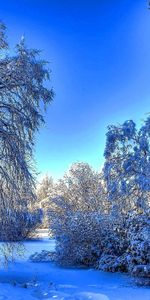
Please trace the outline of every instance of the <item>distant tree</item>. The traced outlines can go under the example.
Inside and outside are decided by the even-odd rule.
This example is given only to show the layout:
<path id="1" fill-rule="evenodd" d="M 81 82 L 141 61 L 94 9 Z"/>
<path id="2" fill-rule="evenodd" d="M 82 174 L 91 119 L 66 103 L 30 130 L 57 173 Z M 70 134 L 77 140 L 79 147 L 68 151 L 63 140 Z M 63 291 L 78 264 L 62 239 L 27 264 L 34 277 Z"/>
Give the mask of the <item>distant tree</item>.
<path id="1" fill-rule="evenodd" d="M 33 155 L 33 150 L 35 142 L 35 133 L 44 121 L 41 108 L 53 100 L 53 90 L 45 88 L 44 81 L 49 79 L 49 72 L 44 61 L 39 58 L 39 51 L 37 50 L 28 49 L 25 45 L 24 38 L 22 38 L 20 43 L 16 47 L 16 51 L 15 55 L 11 56 L 8 53 L 9 47 L 5 36 L 6 26 L 1 23 L 0 26 L 0 200 L 1 206 L 0 218 L 3 218 L 10 214 L 11 215 L 12 210 L 21 208 L 23 202 L 27 204 L 34 196 Z M 10 222 L 14 221 L 10 217 Z"/>
<path id="2" fill-rule="evenodd" d="M 47 198 L 49 197 L 47 196 L 50 196 L 53 191 L 54 181 L 53 183 L 53 178 L 49 176 L 46 174 L 42 180 L 39 184 L 37 188 L 37 195 L 38 201 L 41 201 Z"/>
<path id="3" fill-rule="evenodd" d="M 46 174 L 44 178 L 42 180 L 38 185 L 36 192 L 37 198 L 36 205 L 42 209 L 43 213 L 42 227 L 48 228 L 49 226 L 48 214 L 47 212 L 50 207 L 49 198 L 53 196 L 54 190 L 54 185 L 53 178 L 49 176 Z"/>

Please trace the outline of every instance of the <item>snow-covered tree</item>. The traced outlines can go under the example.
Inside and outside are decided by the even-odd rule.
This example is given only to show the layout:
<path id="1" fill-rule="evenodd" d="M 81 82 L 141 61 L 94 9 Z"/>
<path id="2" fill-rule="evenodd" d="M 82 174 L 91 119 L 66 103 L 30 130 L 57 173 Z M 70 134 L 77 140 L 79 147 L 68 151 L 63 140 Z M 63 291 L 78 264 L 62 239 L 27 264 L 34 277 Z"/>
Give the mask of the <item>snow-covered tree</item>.
<path id="1" fill-rule="evenodd" d="M 114 271 L 119 270 L 120 266 L 136 275 L 150 277 L 150 222 L 149 218 L 150 214 L 150 118 L 149 116 L 139 130 L 136 125 L 132 120 L 124 122 L 124 125 L 114 126 L 109 126 L 107 134 L 107 138 L 105 152 L 106 161 L 104 167 L 104 172 L 109 200 L 111 204 L 112 210 L 111 218 L 115 224 L 118 219 L 117 231 L 121 228 L 127 242 L 124 248 L 124 254 L 121 256 L 106 257 L 106 256 L 100 258 L 99 267 L 108 270 Z"/>
<path id="2" fill-rule="evenodd" d="M 104 174 L 107 186 L 108 195 L 109 199 L 112 204 L 113 211 L 114 213 L 118 212 L 126 214 L 128 212 L 132 210 L 133 211 L 141 213 L 148 210 L 150 204 L 149 200 L 150 188 L 150 117 L 148 117 L 141 128 L 138 130 L 135 123 L 131 120 L 127 121 L 122 125 L 116 126 L 109 126 L 107 134 L 107 138 L 105 152 L 105 157 L 106 159 L 104 167 Z"/>
<path id="3" fill-rule="evenodd" d="M 5 36 L 5 27 L 1 22 L 0 27 L 0 205 L 0 217 L 4 221 L 14 209 L 18 209 L 22 205 L 22 201 L 26 201 L 26 207 L 34 195 L 33 156 L 33 150 L 35 139 L 35 133 L 44 121 L 41 108 L 51 101 L 53 97 L 53 91 L 46 88 L 44 84 L 45 80 L 49 79 L 49 72 L 44 61 L 39 58 L 39 50 L 27 49 L 23 37 L 16 47 L 16 51 L 14 55 L 9 55 L 9 48 Z M 14 221 L 10 217 L 10 223 Z"/>
<path id="4" fill-rule="evenodd" d="M 88 163 L 79 162 L 73 164 L 65 174 L 63 178 L 56 183 L 54 189 L 53 197 L 58 196 L 64 198 L 67 203 L 71 206 L 73 211 L 103 211 L 108 212 L 108 203 L 106 200 L 104 183 L 102 179 L 102 175 L 91 168 Z"/>
<path id="5" fill-rule="evenodd" d="M 49 208 L 49 197 L 52 197 L 54 193 L 54 182 L 52 177 L 48 176 L 48 174 L 46 174 L 42 180 L 38 183 L 36 191 L 37 198 L 36 201 L 36 206 L 41 208 L 43 211 L 43 219 L 42 226 L 46 227 L 47 228 L 49 227 L 48 214 L 47 212 Z"/>

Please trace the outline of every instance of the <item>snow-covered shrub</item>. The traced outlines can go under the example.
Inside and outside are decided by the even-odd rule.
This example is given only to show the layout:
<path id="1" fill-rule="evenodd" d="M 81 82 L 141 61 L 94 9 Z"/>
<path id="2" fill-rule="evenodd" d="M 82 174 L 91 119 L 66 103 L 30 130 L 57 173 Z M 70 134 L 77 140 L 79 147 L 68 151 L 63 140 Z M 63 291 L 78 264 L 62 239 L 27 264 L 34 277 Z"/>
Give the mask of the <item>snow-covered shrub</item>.
<path id="1" fill-rule="evenodd" d="M 64 216 L 62 223 L 56 219 L 56 223 L 53 228 L 56 238 L 56 259 L 59 263 L 63 264 L 80 265 L 94 265 L 100 255 L 103 251 L 105 234 L 103 229 L 105 225 L 104 226 L 104 221 L 98 213 L 80 212 L 70 212 Z"/>
<path id="2" fill-rule="evenodd" d="M 103 253 L 100 257 L 97 263 L 97 268 L 106 271 L 116 272 L 117 271 L 124 272 L 128 272 L 135 276 L 145 277 L 150 278 L 150 217 L 149 212 L 146 214 L 129 215 L 126 220 L 125 226 L 121 226 L 121 232 L 119 229 L 120 226 L 119 221 L 115 226 L 120 233 L 120 235 L 116 234 L 115 229 L 112 236 L 107 236 L 109 242 L 105 244 L 105 247 Z M 117 244 L 119 250 L 117 252 Z"/>
<path id="3" fill-rule="evenodd" d="M 125 253 L 120 256 L 107 254 L 103 253 L 99 260 L 97 261 L 96 268 L 104 271 L 115 272 L 127 272 L 127 261 Z"/>
<path id="4" fill-rule="evenodd" d="M 148 210 L 147 214 L 137 215 L 133 217 L 130 217 L 128 221 L 128 233 L 129 245 L 127 253 L 127 259 L 128 269 L 133 275 L 137 276 L 146 277 L 150 277 L 150 215 Z"/>
<path id="5" fill-rule="evenodd" d="M 121 272 L 126 272 L 127 270 L 126 256 L 125 254 L 129 244 L 127 237 L 127 233 L 126 226 L 125 227 L 126 220 L 123 221 L 112 218 L 112 216 L 107 216 L 107 229 L 109 228 L 106 233 L 104 246 L 102 255 L 101 255 L 97 261 L 96 268 L 97 268 L 104 271 L 109 271 L 114 272 L 118 271 Z"/>
<path id="6" fill-rule="evenodd" d="M 67 264 L 80 264 L 89 265 L 94 264 L 102 252 L 103 243 L 107 232 L 105 222 L 105 216 L 108 214 L 109 206 L 104 190 L 104 183 L 101 174 L 96 172 L 86 163 L 74 163 L 65 175 L 63 179 L 59 181 L 55 188 L 53 197 L 49 197 L 49 217 L 50 227 L 56 239 L 56 244 L 57 260 L 62 263 Z"/>
<path id="7" fill-rule="evenodd" d="M 61 206 L 62 212 L 57 215 L 55 211 L 53 218 L 51 212 L 51 219 L 52 220 L 51 228 L 56 239 L 56 259 L 59 263 L 63 264 L 80 265 L 91 265 L 99 267 L 97 262 L 101 256 L 103 254 L 112 256 L 116 255 L 120 256 L 124 253 L 124 249 L 127 248 L 127 244 L 126 235 L 125 231 L 116 223 L 113 222 L 115 221 L 106 214 L 102 214 L 98 212 L 72 211 L 70 206 L 67 204 L 63 198 L 57 197 L 59 198 L 54 199 L 55 203 L 59 203 L 59 208 Z"/>
<path id="8" fill-rule="evenodd" d="M 35 262 L 50 262 L 55 261 L 55 256 L 56 256 L 54 251 L 52 251 L 42 250 L 40 253 L 36 252 L 29 257 L 30 261 Z"/>

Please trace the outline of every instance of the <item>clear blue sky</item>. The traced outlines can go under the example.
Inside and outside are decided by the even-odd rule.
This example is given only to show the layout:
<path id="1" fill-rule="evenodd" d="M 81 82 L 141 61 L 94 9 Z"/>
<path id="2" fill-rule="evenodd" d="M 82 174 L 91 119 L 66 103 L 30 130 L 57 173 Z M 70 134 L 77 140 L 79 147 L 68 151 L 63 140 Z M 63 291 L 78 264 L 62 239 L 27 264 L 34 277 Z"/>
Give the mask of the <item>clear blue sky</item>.
<path id="1" fill-rule="evenodd" d="M 145 117 L 145 113 L 150 112 L 150 12 L 147 8 L 148 4 L 146 0 L 75 0 L 20 0 L 6 0 L 0 3 L 0 17 L 8 25 L 8 34 L 11 45 L 15 44 L 20 38 L 22 34 L 25 34 L 28 46 L 43 49 L 43 56 L 49 61 L 52 72 L 52 79 L 51 84 L 54 88 L 56 95 L 53 104 L 49 107 L 46 117 L 46 127 L 41 129 L 37 136 L 36 157 L 38 170 L 42 172 L 48 172 L 58 179 L 71 163 L 77 161 L 86 161 L 97 169 L 101 167 L 103 162 L 103 154 L 105 143 L 105 136 L 108 124 L 117 123 L 131 118 L 138 123 Z"/>

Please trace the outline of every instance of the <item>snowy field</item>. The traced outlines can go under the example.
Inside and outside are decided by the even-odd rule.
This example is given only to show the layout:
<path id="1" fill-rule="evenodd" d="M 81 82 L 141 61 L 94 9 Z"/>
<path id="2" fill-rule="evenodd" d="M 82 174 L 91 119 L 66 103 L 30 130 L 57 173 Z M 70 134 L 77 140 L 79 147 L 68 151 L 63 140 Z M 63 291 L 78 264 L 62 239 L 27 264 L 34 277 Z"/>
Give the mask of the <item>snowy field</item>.
<path id="1" fill-rule="evenodd" d="M 85 300 L 89 299 L 98 300 L 150 300 L 150 288 L 143 288 L 135 286 L 132 278 L 128 276 L 120 274 L 115 274 L 102 272 L 90 269 L 61 268 L 52 263 L 33 263 L 28 261 L 28 257 L 33 253 L 37 251 L 54 249 L 55 245 L 55 241 L 44 238 L 40 240 L 25 241 L 26 252 L 25 257 L 10 265 L 8 270 L 1 268 L 0 273 L 0 300 L 28 300 L 45 299 L 61 300 L 65 299 L 72 300 Z"/>

